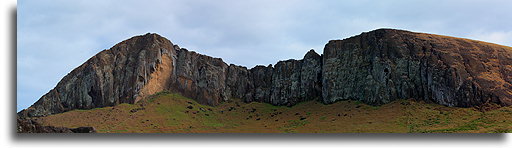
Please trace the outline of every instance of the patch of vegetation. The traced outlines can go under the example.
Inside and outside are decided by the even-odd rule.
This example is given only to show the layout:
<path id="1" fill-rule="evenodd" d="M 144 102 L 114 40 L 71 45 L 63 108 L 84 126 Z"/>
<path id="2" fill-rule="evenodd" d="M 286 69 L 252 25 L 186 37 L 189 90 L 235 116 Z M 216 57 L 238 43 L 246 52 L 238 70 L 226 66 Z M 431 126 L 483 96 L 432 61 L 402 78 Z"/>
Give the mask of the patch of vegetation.
<path id="1" fill-rule="evenodd" d="M 511 129 L 503 128 L 498 128 L 494 130 L 493 129 L 492 133 L 511 133 L 512 131 Z"/>
<path id="2" fill-rule="evenodd" d="M 369 106 L 369 108 L 373 110 L 377 110 L 380 109 L 380 106 Z"/>
<path id="3" fill-rule="evenodd" d="M 167 121 L 167 125 L 170 126 L 177 126 L 181 123 L 179 121 L 183 120 L 187 118 L 187 116 L 184 112 L 184 109 L 180 109 L 179 107 L 174 106 L 162 105 L 158 105 L 155 109 L 159 114 L 166 115 L 168 120 Z"/>
<path id="4" fill-rule="evenodd" d="M 297 128 L 302 127 L 309 123 L 309 121 L 305 120 L 289 120 L 286 125 L 283 126 L 282 129 L 285 133 L 295 133 Z"/>
<path id="5" fill-rule="evenodd" d="M 265 113 L 270 113 L 274 111 L 275 110 L 281 109 L 284 107 L 279 106 L 275 106 L 267 103 L 263 103 L 265 104 L 262 104 L 261 108 L 261 112 L 262 111 Z M 260 104 L 261 104 L 261 103 L 257 103 Z"/>
<path id="6" fill-rule="evenodd" d="M 476 122 L 472 121 L 472 122 L 453 128 L 442 129 L 434 130 L 427 130 L 419 131 L 422 133 L 451 133 L 461 131 L 475 130 L 479 129 L 479 124 Z"/>
<path id="7" fill-rule="evenodd" d="M 325 121 L 326 120 L 326 116 L 322 116 L 321 118 L 320 116 L 320 120 Z"/>
<path id="8" fill-rule="evenodd" d="M 158 92 L 154 94 L 147 97 L 147 101 L 151 103 L 152 102 L 157 98 L 160 97 L 168 95 L 171 95 L 171 92 L 167 91 L 160 91 L 162 92 Z"/>
<path id="9" fill-rule="evenodd" d="M 358 100 L 357 101 L 353 101 L 355 105 L 359 105 L 364 104 L 364 103 Z"/>

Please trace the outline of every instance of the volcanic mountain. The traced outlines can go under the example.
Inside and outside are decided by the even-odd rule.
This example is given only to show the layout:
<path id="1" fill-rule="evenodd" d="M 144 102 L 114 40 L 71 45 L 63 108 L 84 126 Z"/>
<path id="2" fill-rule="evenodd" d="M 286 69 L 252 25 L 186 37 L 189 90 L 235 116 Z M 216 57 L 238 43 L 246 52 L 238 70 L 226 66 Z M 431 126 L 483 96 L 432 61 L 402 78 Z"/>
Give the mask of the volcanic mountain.
<path id="1" fill-rule="evenodd" d="M 117 44 L 110 49 L 102 51 L 68 74 L 51 90 L 30 107 L 17 113 L 22 117 L 46 116 L 76 109 L 89 109 L 112 106 L 124 103 L 134 104 L 158 92 L 167 91 L 177 93 L 194 100 L 201 104 L 213 106 L 235 99 L 240 99 L 246 102 L 261 102 L 279 106 L 293 106 L 301 102 L 314 100 L 326 104 L 344 100 L 358 101 L 371 105 L 383 105 L 399 99 L 413 99 L 453 107 L 469 107 L 493 104 L 508 106 L 512 105 L 512 48 L 495 44 L 460 38 L 390 29 L 379 29 L 341 40 L 331 40 L 325 45 L 324 53 L 320 55 L 313 50 L 307 52 L 303 59 L 280 61 L 275 65 L 261 66 L 250 68 L 225 63 L 222 59 L 199 54 L 180 47 L 158 34 L 147 34 L 130 38 Z"/>

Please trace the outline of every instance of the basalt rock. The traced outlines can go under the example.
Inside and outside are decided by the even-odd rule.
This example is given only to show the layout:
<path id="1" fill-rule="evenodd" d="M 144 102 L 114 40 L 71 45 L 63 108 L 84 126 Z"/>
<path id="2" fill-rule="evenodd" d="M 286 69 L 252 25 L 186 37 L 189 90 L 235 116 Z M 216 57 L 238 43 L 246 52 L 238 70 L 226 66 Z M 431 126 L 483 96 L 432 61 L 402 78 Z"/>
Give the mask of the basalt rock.
<path id="1" fill-rule="evenodd" d="M 19 115 L 26 116 L 40 116 L 49 115 L 75 109 L 88 109 L 115 105 L 121 103 L 133 103 L 147 96 L 163 90 L 169 87 L 171 74 L 174 70 L 173 66 L 175 62 L 176 53 L 170 41 L 156 34 L 147 34 L 143 36 L 137 36 L 119 43 L 110 49 L 102 51 L 69 73 L 59 82 L 55 88 L 51 90 L 30 107 L 20 112 Z"/>
<path id="2" fill-rule="evenodd" d="M 254 68 L 250 69 L 251 76 L 253 81 L 254 88 L 253 93 L 254 94 L 252 98 L 244 98 L 246 102 L 253 102 L 251 101 L 260 102 L 270 102 L 272 85 L 273 68 L 272 65 L 268 65 L 267 67 L 263 66 L 255 66 Z"/>
<path id="3" fill-rule="evenodd" d="M 300 93 L 301 101 L 310 100 L 318 100 L 321 98 L 322 92 L 322 57 L 313 50 L 310 50 L 304 57 L 302 61 L 301 71 L 299 72 L 301 73 L 300 78 L 300 89 L 301 89 Z"/>
<path id="4" fill-rule="evenodd" d="M 503 105 L 512 105 L 512 48 L 473 40 L 390 29 L 380 29 L 342 40 L 333 40 L 326 45 L 324 51 L 322 79 L 323 83 L 322 96 L 324 103 L 330 103 L 340 100 L 357 100 L 374 105 L 381 105 L 397 99 L 405 99 L 414 98 L 449 106 L 467 107 L 490 103 L 495 103 Z"/>
<path id="5" fill-rule="evenodd" d="M 87 127 L 69 128 L 64 127 L 44 126 L 40 124 L 40 123 L 33 119 L 22 119 L 18 117 L 17 120 L 17 132 L 20 133 L 96 133 L 96 132 L 95 128 L 91 127 Z"/>
<path id="6" fill-rule="evenodd" d="M 319 99 L 321 96 L 322 81 L 321 77 L 322 67 L 322 57 L 315 52 L 314 50 L 310 50 L 304 57 L 302 60 L 290 60 L 278 62 L 275 66 L 272 76 L 272 86 L 270 99 L 271 99 L 268 103 L 275 105 L 284 105 L 291 106 L 304 101 Z"/>
<path id="7" fill-rule="evenodd" d="M 271 92 L 270 103 L 276 105 L 287 105 L 289 106 L 295 104 L 300 101 L 303 101 L 303 98 L 301 98 L 301 86 L 300 86 L 302 62 L 298 60 L 289 60 L 285 61 L 281 61 L 276 64 L 274 70 L 272 77 L 272 87 Z"/>
<path id="8" fill-rule="evenodd" d="M 197 100 L 199 103 L 211 105 L 216 105 L 222 101 L 228 99 L 229 97 L 226 91 L 226 74 L 228 66 L 219 58 L 215 58 L 189 51 L 181 47 L 177 52 L 178 54 L 176 69 L 176 73 L 172 74 L 175 80 L 171 86 L 171 90 L 182 93 L 183 95 Z"/>
<path id="9" fill-rule="evenodd" d="M 226 88 L 227 94 L 232 97 L 230 98 L 249 99 L 251 99 L 246 102 L 251 102 L 253 97 L 254 91 L 254 86 L 255 86 L 252 78 L 251 71 L 244 67 L 231 64 L 229 66 L 227 70 L 226 81 Z"/>
<path id="10" fill-rule="evenodd" d="M 18 113 L 20 117 L 44 116 L 76 109 L 86 109 L 116 105 L 120 103 L 134 103 L 144 99 L 152 94 L 162 91 L 178 92 L 203 104 L 215 105 L 233 98 L 239 98 L 247 102 L 264 102 L 276 105 L 292 105 L 309 100 L 319 100 L 326 104 L 341 100 L 356 100 L 373 105 L 381 105 L 397 99 L 415 98 L 448 106 L 468 107 L 491 103 L 506 105 L 512 105 L 512 48 L 478 41 L 436 35 L 389 29 L 380 29 L 342 40 L 331 40 L 325 47 L 323 55 L 316 54 L 312 49 L 302 59 L 281 61 L 274 65 L 258 66 L 250 69 L 232 64 L 228 65 L 221 59 L 199 54 L 172 44 L 170 41 L 156 34 L 148 34 L 131 38 L 99 53 L 64 77 L 55 88 L 43 96 L 29 108 Z"/>

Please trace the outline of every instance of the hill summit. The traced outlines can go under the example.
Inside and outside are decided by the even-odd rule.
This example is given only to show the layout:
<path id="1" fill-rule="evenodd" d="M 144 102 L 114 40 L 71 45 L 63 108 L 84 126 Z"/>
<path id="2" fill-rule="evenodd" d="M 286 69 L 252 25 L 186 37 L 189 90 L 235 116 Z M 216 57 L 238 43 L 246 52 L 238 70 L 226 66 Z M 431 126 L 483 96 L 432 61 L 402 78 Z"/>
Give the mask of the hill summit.
<path id="1" fill-rule="evenodd" d="M 249 68 L 226 63 L 221 59 L 200 54 L 180 47 L 158 34 L 147 34 L 133 37 L 97 54 L 67 75 L 51 90 L 30 107 L 18 113 L 22 117 L 44 116 L 64 112 L 75 109 L 89 109 L 116 105 L 122 103 L 136 103 L 155 93 L 165 91 L 175 92 L 195 100 L 199 103 L 214 106 L 224 101 L 239 98 L 246 102 L 263 102 L 281 106 L 291 106 L 304 101 L 317 100 L 325 104 L 343 100 L 353 100 L 372 105 L 382 105 L 398 99 L 416 99 L 448 106 L 469 107 L 492 103 L 504 106 L 512 105 L 512 48 L 484 42 L 460 38 L 390 29 L 378 29 L 345 39 L 328 41 L 321 56 L 312 49 L 302 59 L 281 61 L 274 65 L 260 66 Z"/>

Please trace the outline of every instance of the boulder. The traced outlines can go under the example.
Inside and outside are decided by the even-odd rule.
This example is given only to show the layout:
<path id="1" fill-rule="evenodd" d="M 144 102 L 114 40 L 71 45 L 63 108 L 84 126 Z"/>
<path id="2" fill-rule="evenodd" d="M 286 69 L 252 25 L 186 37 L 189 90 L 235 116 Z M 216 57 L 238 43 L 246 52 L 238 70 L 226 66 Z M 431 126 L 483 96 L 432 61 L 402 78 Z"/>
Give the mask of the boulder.
<path id="1" fill-rule="evenodd" d="M 62 127 L 46 126 L 42 126 L 37 120 L 33 119 L 25 119 L 17 117 L 17 132 L 20 133 L 96 133 L 96 130 L 92 127 L 86 127 L 70 128 Z"/>

